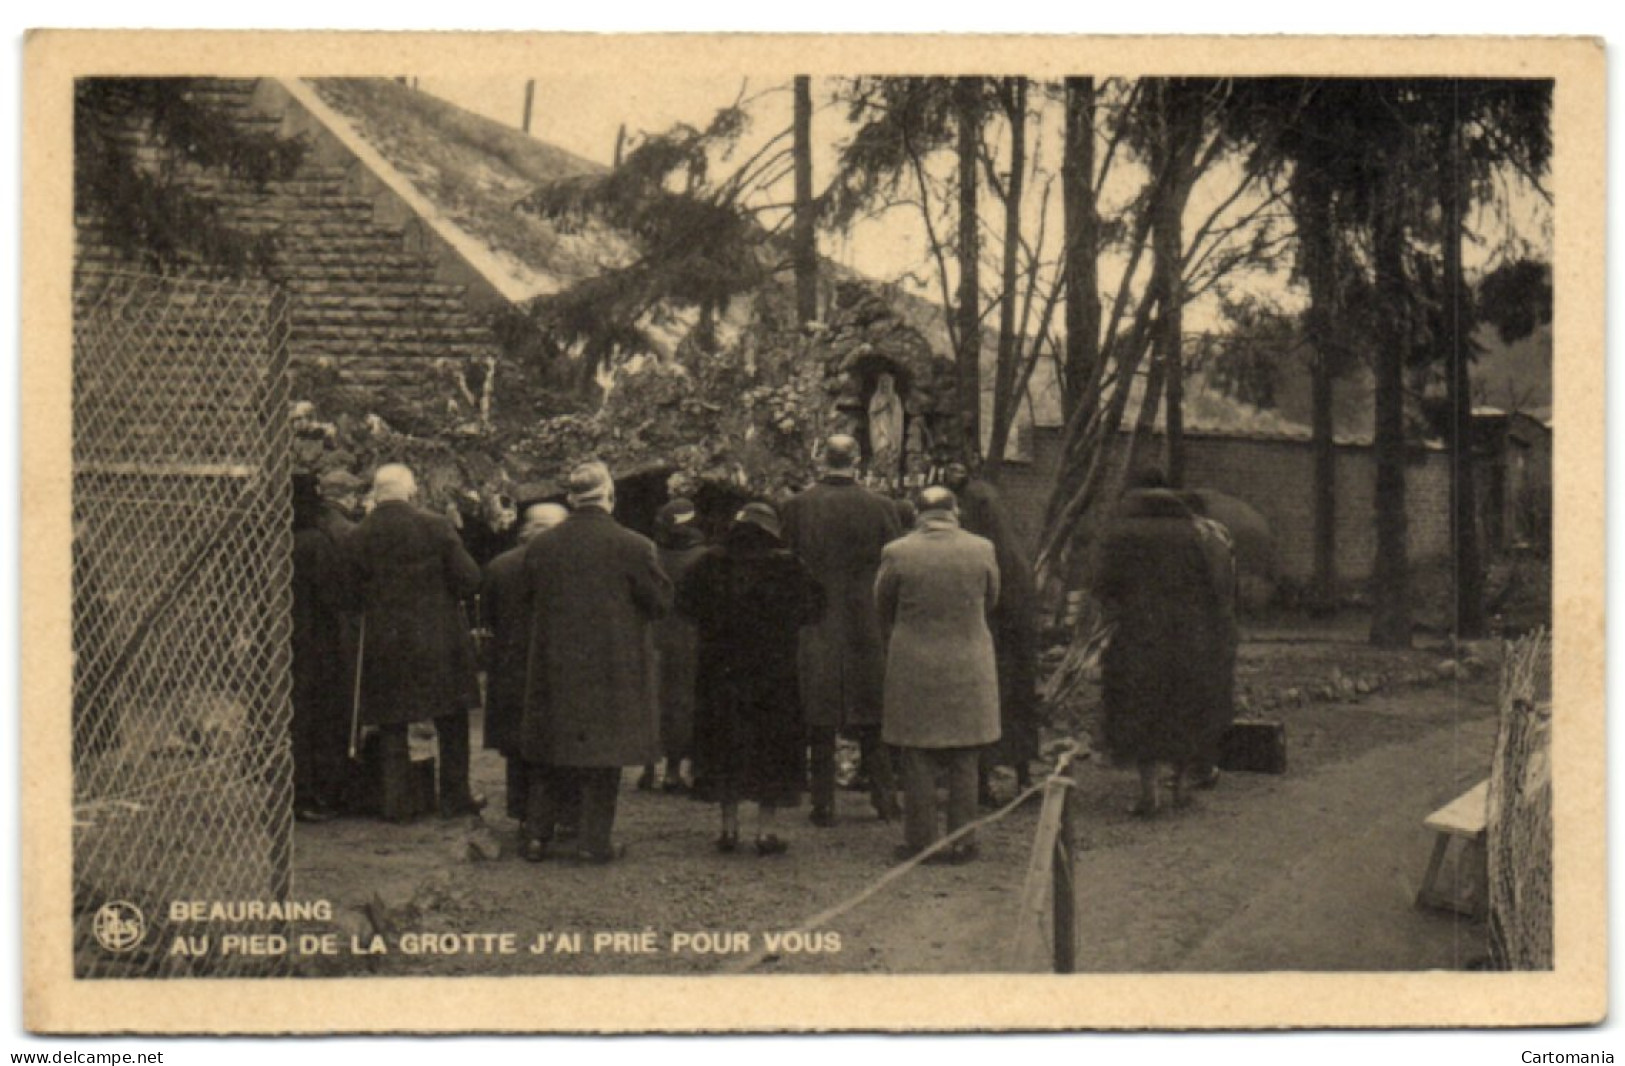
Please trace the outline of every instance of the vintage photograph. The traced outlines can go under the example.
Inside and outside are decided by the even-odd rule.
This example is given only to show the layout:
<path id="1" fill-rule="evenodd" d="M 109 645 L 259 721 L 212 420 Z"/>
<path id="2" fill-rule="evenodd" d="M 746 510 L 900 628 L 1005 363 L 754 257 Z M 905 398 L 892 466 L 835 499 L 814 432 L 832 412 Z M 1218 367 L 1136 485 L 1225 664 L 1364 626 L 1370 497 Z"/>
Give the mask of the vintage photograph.
<path id="1" fill-rule="evenodd" d="M 27 803 L 48 825 L 24 880 L 55 916 L 30 938 L 29 983 L 52 981 L 44 1028 L 92 1028 L 73 1004 L 211 996 L 210 987 L 310 997 L 335 978 L 384 1001 L 421 979 L 675 977 L 680 1002 L 731 976 L 768 998 L 806 977 L 1043 977 L 1046 997 L 1108 977 L 1334 974 L 1375 981 L 1395 998 L 1362 1024 L 1415 1021 L 1433 981 L 1482 982 L 1490 1008 L 1526 974 L 1579 980 L 1568 1022 L 1601 1017 L 1602 957 L 1558 936 L 1557 898 L 1602 918 L 1602 831 L 1559 816 L 1601 802 L 1601 754 L 1565 761 L 1602 728 L 1602 703 L 1554 710 L 1564 661 L 1580 692 L 1601 693 L 1601 646 L 1557 611 L 1563 499 L 1600 488 L 1600 398 L 1564 403 L 1559 386 L 1602 320 L 1564 280 L 1601 267 L 1600 242 L 1576 247 L 1574 188 L 1602 164 L 1573 152 L 1600 130 L 1601 49 L 1550 41 L 1525 62 L 1439 50 L 1282 73 L 1275 49 L 1161 65 L 1050 42 L 912 53 L 716 44 L 712 60 L 652 64 L 633 42 L 531 39 L 527 52 L 356 47 L 361 64 L 224 49 L 188 68 L 88 63 L 69 35 L 31 42 L 38 113 L 72 223 L 47 235 L 60 318 L 28 333 L 24 390 L 55 405 L 46 445 L 59 465 L 26 475 L 63 535 L 50 549 L 62 622 L 47 683 L 61 703 L 28 706 L 25 732 L 72 769 Z M 704 1028 L 680 1008 L 617 1026 L 546 1015 L 468 1028 Z M 1053 1025 L 1128 1024 L 1135 1014 L 1058 1009 Z M 1601 553 L 1562 556 L 1574 581 Z"/>

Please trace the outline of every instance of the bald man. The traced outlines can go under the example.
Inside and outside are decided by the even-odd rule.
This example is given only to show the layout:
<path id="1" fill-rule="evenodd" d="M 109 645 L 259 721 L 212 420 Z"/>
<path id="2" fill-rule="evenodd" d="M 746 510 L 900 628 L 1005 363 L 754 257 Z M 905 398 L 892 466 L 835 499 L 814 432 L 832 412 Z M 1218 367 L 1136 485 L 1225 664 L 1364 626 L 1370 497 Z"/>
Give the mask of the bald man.
<path id="1" fill-rule="evenodd" d="M 840 731 L 856 736 L 871 783 L 871 802 L 882 820 L 892 820 L 899 814 L 890 757 L 880 739 L 884 653 L 872 588 L 884 546 L 902 533 L 898 512 L 892 501 L 857 484 L 859 449 L 856 439 L 840 433 L 827 439 L 823 457 L 824 472 L 819 481 L 781 505 L 784 542 L 802 561 L 827 593 L 827 609 L 819 622 L 801 630 L 799 664 L 804 715 L 809 733 L 812 767 L 812 822 L 824 828 L 835 824 L 835 740 Z"/>
<path id="2" fill-rule="evenodd" d="M 408 726 L 415 721 L 434 721 L 439 745 L 439 809 L 443 818 L 478 813 L 482 803 L 469 788 L 469 709 L 479 703 L 472 639 L 461 602 L 479 590 L 480 573 L 448 518 L 416 507 L 417 485 L 409 467 L 388 463 L 375 472 L 372 493 L 374 507 L 342 545 L 347 586 L 363 618 L 360 723 L 378 727 L 381 759 L 381 815 L 389 820 L 407 821 L 415 814 L 408 789 L 409 761 Z"/>
<path id="3" fill-rule="evenodd" d="M 561 524 L 568 516 L 568 510 L 559 503 L 543 502 L 527 505 L 521 515 L 517 546 L 496 556 L 486 567 L 481 588 L 481 619 L 491 636 L 488 658 L 483 738 L 483 747 L 499 751 L 506 761 L 506 811 L 510 818 L 522 820 L 525 812 L 526 776 L 519 740 L 519 728 L 523 712 L 531 615 L 524 596 L 524 560 L 526 545 L 538 535 Z"/>
<path id="4" fill-rule="evenodd" d="M 993 640 L 987 620 L 999 601 L 1000 577 L 993 543 L 960 528 L 956 498 L 950 490 L 937 486 L 923 490 L 916 501 L 919 515 L 914 532 L 885 546 L 875 585 L 877 608 L 887 644 L 884 739 L 901 753 L 905 795 L 904 838 L 898 857 L 910 858 L 939 839 L 936 794 L 938 774 L 948 778 L 947 832 L 952 835 L 976 817 L 978 759 L 983 749 L 1000 738 L 999 695 Z M 959 840 L 945 858 L 968 862 L 977 852 L 968 835 Z"/>

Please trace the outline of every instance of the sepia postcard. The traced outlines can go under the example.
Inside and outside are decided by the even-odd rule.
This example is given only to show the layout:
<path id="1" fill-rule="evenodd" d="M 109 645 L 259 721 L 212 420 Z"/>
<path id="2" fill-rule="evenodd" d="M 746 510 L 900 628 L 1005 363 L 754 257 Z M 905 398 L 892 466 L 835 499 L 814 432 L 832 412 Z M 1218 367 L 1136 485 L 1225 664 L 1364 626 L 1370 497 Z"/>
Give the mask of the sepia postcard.
<path id="1" fill-rule="evenodd" d="M 1603 603 L 1604 47 L 1596 39 L 272 33 L 35 30 L 24 45 L 21 867 L 24 1024 L 36 1034 L 607 1033 L 1502 1027 L 1599 1024 L 1607 1010 Z"/>

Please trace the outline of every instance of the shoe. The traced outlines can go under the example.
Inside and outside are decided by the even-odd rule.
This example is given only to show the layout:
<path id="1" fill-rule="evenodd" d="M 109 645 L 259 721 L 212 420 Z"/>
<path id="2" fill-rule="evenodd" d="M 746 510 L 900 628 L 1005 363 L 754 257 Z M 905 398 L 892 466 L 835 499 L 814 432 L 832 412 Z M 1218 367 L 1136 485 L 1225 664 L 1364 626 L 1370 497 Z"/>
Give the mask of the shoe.
<path id="1" fill-rule="evenodd" d="M 547 850 L 547 842 L 534 838 L 527 838 L 520 845 L 520 855 L 525 861 L 531 863 L 540 863 L 546 858 Z"/>
<path id="2" fill-rule="evenodd" d="M 452 818 L 477 815 L 481 813 L 487 805 L 487 799 L 483 794 L 473 793 L 463 798 L 449 801 L 443 801 L 440 805 L 440 814 L 442 818 Z"/>
<path id="3" fill-rule="evenodd" d="M 722 832 L 715 842 L 716 850 L 721 853 L 732 854 L 737 850 L 739 841 L 738 832 Z"/>
<path id="4" fill-rule="evenodd" d="M 974 843 L 961 843 L 956 845 L 947 853 L 945 861 L 951 865 L 963 865 L 975 861 L 979 856 L 979 846 Z"/>
<path id="5" fill-rule="evenodd" d="M 623 843 L 615 843 L 606 851 L 597 851 L 585 848 L 578 849 L 576 853 L 576 861 L 590 865 L 608 865 L 624 858 L 628 852 L 627 846 Z"/>
<path id="6" fill-rule="evenodd" d="M 636 789 L 639 791 L 652 791 L 655 784 L 654 768 L 651 766 L 646 766 L 636 782 Z"/>
<path id="7" fill-rule="evenodd" d="M 1197 778 L 1190 783 L 1189 787 L 1198 790 L 1207 791 L 1215 789 L 1220 779 L 1220 769 L 1216 766 L 1210 767 L 1207 773 Z"/>
<path id="8" fill-rule="evenodd" d="M 302 823 L 317 824 L 331 821 L 335 816 L 333 812 L 325 808 L 315 805 L 296 807 L 294 814 L 295 820 Z"/>
<path id="9" fill-rule="evenodd" d="M 893 856 L 898 862 L 905 862 L 913 860 L 926 850 L 925 848 L 917 848 L 905 843 L 894 847 Z M 938 851 L 922 861 L 924 864 L 933 865 L 943 864 L 949 861 L 950 852 Z"/>
<path id="10" fill-rule="evenodd" d="M 755 846 L 758 856 L 782 855 L 788 851 L 788 843 L 775 835 L 771 834 L 764 837 L 758 837 L 755 842 Z"/>
<path id="11" fill-rule="evenodd" d="M 814 825 L 821 828 L 830 828 L 836 824 L 836 818 L 831 808 L 814 806 L 808 820 Z"/>
<path id="12" fill-rule="evenodd" d="M 900 821 L 902 817 L 901 808 L 895 798 L 888 799 L 881 797 L 872 800 L 872 805 L 876 811 L 879 820 L 885 823 L 892 823 Z"/>
<path id="13" fill-rule="evenodd" d="M 690 786 L 680 778 L 664 780 L 661 788 L 664 793 L 673 794 L 688 792 Z"/>

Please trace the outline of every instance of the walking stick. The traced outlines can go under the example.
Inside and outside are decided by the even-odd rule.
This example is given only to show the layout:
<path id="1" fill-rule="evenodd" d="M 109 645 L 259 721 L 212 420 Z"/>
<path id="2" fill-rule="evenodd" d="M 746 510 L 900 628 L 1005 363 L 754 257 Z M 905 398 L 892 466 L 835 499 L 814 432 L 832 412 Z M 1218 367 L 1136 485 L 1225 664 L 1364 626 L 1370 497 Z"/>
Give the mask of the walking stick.
<path id="1" fill-rule="evenodd" d="M 356 670 L 353 688 L 352 717 L 349 734 L 348 754 L 351 761 L 356 758 L 357 752 L 362 686 L 362 673 L 364 662 L 365 632 L 366 628 L 364 612 L 361 617 L 356 660 Z"/>

